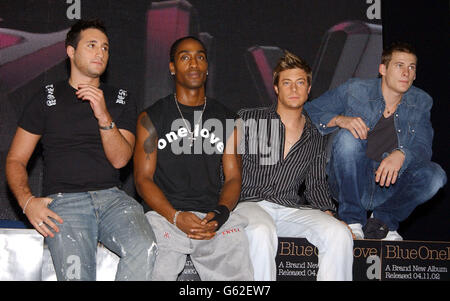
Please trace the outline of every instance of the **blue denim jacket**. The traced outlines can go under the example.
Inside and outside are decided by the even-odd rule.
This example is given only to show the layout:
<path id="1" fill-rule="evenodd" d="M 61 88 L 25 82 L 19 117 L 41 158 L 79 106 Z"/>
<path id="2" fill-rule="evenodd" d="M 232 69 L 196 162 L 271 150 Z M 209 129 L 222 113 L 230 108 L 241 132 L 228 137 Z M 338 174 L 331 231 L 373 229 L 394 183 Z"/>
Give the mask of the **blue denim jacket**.
<path id="1" fill-rule="evenodd" d="M 381 86 L 381 79 L 361 79 L 353 78 L 338 87 L 325 93 L 321 96 L 313 100 L 306 103 L 304 107 L 312 121 L 323 135 L 328 134 L 338 129 L 337 127 L 327 127 L 328 122 L 337 115 L 341 115 L 355 117 L 361 117 L 368 127 L 372 130 L 381 117 L 385 109 L 385 104 L 382 93 Z M 431 97 L 425 92 L 417 87 L 412 86 L 404 95 L 401 102 L 398 106 L 394 116 L 394 122 L 398 140 L 398 149 L 404 152 L 405 156 L 405 160 L 399 174 L 400 176 L 405 169 L 413 163 L 419 163 L 420 161 L 431 160 L 433 132 L 430 119 L 430 112 L 433 101 Z M 385 153 L 383 159 L 389 154 Z"/>

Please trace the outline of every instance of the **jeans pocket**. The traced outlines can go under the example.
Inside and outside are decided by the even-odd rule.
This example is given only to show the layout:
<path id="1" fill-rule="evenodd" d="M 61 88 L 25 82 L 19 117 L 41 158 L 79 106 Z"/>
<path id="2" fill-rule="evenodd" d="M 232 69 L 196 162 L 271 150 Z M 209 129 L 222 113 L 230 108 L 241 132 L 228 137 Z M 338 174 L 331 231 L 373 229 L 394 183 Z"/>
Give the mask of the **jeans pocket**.
<path id="1" fill-rule="evenodd" d="M 45 197 L 52 199 L 48 205 L 47 206 L 48 209 L 54 208 L 61 199 L 62 201 L 63 195 L 62 193 L 58 193 L 56 194 L 52 194 Z"/>
<path id="2" fill-rule="evenodd" d="M 120 188 L 116 188 L 121 197 L 121 202 L 123 202 L 129 205 L 130 207 L 135 208 L 140 212 L 144 212 L 142 204 L 140 203 L 135 199 L 129 195 L 124 191 L 119 189 Z"/>

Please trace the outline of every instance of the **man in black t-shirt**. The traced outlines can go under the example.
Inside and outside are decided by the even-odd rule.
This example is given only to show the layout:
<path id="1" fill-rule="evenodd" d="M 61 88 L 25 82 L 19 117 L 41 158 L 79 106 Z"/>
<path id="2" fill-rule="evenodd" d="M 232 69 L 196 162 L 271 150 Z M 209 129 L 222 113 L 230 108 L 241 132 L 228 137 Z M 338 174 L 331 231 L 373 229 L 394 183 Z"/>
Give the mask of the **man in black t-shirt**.
<path id="1" fill-rule="evenodd" d="M 6 169 L 8 183 L 27 217 L 36 230 L 44 236 L 50 251 L 58 280 L 96 280 L 96 249 L 99 241 L 121 258 L 117 269 L 116 280 L 149 280 L 153 268 L 156 251 L 155 237 L 140 205 L 120 189 L 119 169 L 125 166 L 132 156 L 135 139 L 136 107 L 126 90 L 114 88 L 100 83 L 100 75 L 106 70 L 109 54 L 109 44 L 104 25 L 98 20 L 78 21 L 67 34 L 66 49 L 71 64 L 70 77 L 67 81 L 47 85 L 26 107 L 21 118 L 7 158 Z M 39 140 L 43 144 L 44 167 L 44 197 L 33 196 L 28 184 L 26 166 Z"/>
<path id="2" fill-rule="evenodd" d="M 253 274 L 245 231 L 246 219 L 238 214 L 232 212 L 240 195 L 241 181 L 241 167 L 240 158 L 237 154 L 237 132 L 234 128 L 235 114 L 230 112 L 218 102 L 205 96 L 205 85 L 208 65 L 205 48 L 201 41 L 193 37 L 186 37 L 178 40 L 172 45 L 169 68 L 175 80 L 176 93 L 158 101 L 139 115 L 137 126 L 137 138 L 134 156 L 134 176 L 138 192 L 153 211 L 148 212 L 147 216 L 155 233 L 159 251 L 156 261 L 153 276 L 153 280 L 175 280 L 184 267 L 187 254 L 189 254 L 201 280 L 253 280 Z"/>

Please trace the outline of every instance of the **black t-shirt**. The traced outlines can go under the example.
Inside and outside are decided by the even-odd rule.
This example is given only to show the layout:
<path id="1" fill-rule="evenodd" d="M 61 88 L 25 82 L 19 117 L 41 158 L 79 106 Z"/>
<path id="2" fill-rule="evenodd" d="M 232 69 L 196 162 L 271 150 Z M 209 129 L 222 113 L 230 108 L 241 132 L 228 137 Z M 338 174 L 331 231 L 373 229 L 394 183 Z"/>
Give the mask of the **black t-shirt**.
<path id="1" fill-rule="evenodd" d="M 232 132 L 237 115 L 215 100 L 207 98 L 205 112 L 201 115 L 204 105 L 193 107 L 178 104 L 187 124 L 185 124 L 178 109 L 173 95 L 169 95 L 145 110 L 155 127 L 158 135 L 157 164 L 154 176 L 154 182 L 158 186 L 175 209 L 186 211 L 210 212 L 217 206 L 223 182 L 222 157 L 227 139 Z M 195 139 L 191 147 L 191 133 L 193 124 L 200 124 L 193 128 L 193 135 Z"/>
<path id="2" fill-rule="evenodd" d="M 373 130 L 369 132 L 368 137 L 366 153 L 367 157 L 371 159 L 376 161 L 381 162 L 383 153 L 387 152 L 389 153 L 396 149 L 398 145 L 398 140 L 397 135 L 395 129 L 394 119 L 394 115 L 389 116 L 391 117 L 386 118 L 382 115 L 380 119 L 375 126 Z"/>
<path id="3" fill-rule="evenodd" d="M 41 135 L 41 140 L 43 147 L 44 169 L 44 177 L 43 194 L 47 195 L 60 192 L 80 192 L 104 189 L 120 185 L 119 171 L 113 167 L 107 159 L 102 144 L 98 122 L 88 101 L 83 101 L 75 96 L 76 90 L 68 84 L 68 80 L 46 86 L 27 105 L 17 125 L 25 130 L 34 134 Z M 127 130 L 135 134 L 136 122 L 136 105 L 126 90 L 115 88 L 102 84 L 98 87 L 103 91 L 107 108 L 118 128 Z"/>

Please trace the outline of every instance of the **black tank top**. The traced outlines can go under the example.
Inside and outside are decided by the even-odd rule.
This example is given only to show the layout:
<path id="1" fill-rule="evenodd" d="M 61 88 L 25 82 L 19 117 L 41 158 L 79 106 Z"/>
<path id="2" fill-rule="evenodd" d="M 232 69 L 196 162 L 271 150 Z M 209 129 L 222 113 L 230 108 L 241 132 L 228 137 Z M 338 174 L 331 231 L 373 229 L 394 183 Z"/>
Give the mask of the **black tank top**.
<path id="1" fill-rule="evenodd" d="M 145 110 L 155 127 L 158 135 L 157 164 L 154 176 L 154 182 L 161 189 L 172 206 L 177 210 L 207 212 L 212 211 L 217 205 L 223 183 L 222 162 L 222 157 L 227 139 L 233 131 L 236 115 L 218 102 L 208 97 L 205 109 L 202 115 L 203 105 L 194 107 L 186 106 L 178 102 L 179 111 L 173 95 L 169 95 Z M 180 110 L 184 118 L 181 117 Z"/>

